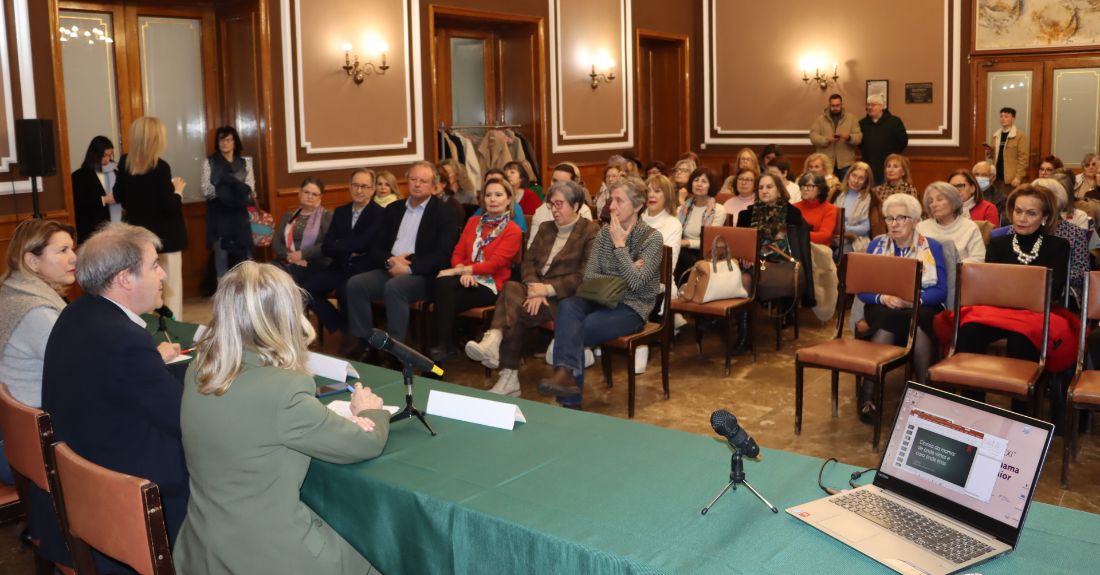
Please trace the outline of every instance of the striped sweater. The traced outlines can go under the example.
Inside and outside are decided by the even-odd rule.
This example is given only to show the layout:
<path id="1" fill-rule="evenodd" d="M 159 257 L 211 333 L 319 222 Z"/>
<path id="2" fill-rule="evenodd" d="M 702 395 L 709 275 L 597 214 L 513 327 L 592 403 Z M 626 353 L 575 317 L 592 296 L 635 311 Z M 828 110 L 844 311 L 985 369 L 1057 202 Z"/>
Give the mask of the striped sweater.
<path id="1" fill-rule="evenodd" d="M 656 297 L 661 291 L 659 278 L 663 243 L 661 234 L 639 219 L 629 233 L 624 248 L 616 249 L 611 239 L 609 226 L 603 226 L 598 233 L 587 262 L 584 276 L 585 280 L 606 276 L 622 278 L 626 282 L 627 290 L 622 303 L 634 310 L 643 319 L 648 318 L 656 302 Z M 640 270 L 634 263 L 639 260 L 644 262 Z"/>

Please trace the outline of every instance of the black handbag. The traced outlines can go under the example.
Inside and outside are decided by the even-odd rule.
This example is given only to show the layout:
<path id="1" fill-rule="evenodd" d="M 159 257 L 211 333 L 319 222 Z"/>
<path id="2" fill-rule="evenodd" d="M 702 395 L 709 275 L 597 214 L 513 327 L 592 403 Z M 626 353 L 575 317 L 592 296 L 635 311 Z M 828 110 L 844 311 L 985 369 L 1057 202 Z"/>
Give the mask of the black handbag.
<path id="1" fill-rule="evenodd" d="M 760 259 L 760 264 L 759 284 L 757 288 L 756 295 L 758 301 L 768 301 L 783 298 L 800 298 L 802 281 L 801 265 L 798 260 L 776 248 L 772 245 L 768 247 L 776 254 L 781 255 L 782 259 L 776 260 Z"/>
<path id="2" fill-rule="evenodd" d="M 576 291 L 576 296 L 595 304 L 611 309 L 617 307 L 622 301 L 626 292 L 626 282 L 620 277 L 602 276 L 582 281 Z"/>

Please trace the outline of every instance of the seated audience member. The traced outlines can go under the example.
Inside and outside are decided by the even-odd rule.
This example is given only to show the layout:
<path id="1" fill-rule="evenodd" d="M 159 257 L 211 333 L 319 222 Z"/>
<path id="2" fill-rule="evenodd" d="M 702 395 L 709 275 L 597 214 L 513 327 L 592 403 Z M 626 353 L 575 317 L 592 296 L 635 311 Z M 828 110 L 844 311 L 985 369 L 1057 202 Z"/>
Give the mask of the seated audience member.
<path id="1" fill-rule="evenodd" d="M 743 210 L 752 205 L 756 197 L 756 188 L 759 174 L 747 169 L 739 171 L 735 176 L 728 178 L 733 180 L 731 192 L 735 194 L 722 204 L 723 210 L 731 221 L 735 224 L 739 215 Z M 725 225 L 723 221 L 712 225 Z"/>
<path id="2" fill-rule="evenodd" d="M 466 167 L 453 158 L 449 158 L 438 165 L 444 196 L 449 199 L 453 199 L 462 206 L 470 205 L 477 206 L 477 189 L 470 177 Z"/>
<path id="3" fill-rule="evenodd" d="M 756 154 L 751 148 L 746 147 L 739 150 L 736 159 L 736 165 L 735 172 L 740 173 L 745 170 L 751 170 L 758 178 L 762 172 L 761 166 L 758 158 Z"/>
<path id="4" fill-rule="evenodd" d="M 664 245 L 670 247 L 672 257 L 671 268 L 676 269 L 681 248 L 683 231 L 682 225 L 675 215 L 676 211 L 675 201 L 676 197 L 672 183 L 669 179 L 663 176 L 651 176 L 645 181 L 648 191 L 646 209 L 640 217 L 647 225 L 661 233 Z M 649 352 L 648 344 L 637 347 L 634 368 L 637 374 L 643 373 L 648 362 Z M 676 297 L 676 287 L 674 282 L 670 289 L 674 290 L 672 296 Z M 660 314 L 664 310 L 655 310 Z"/>
<path id="5" fill-rule="evenodd" d="M 871 221 L 872 211 L 878 208 L 877 196 L 871 193 L 871 187 L 873 180 L 870 166 L 863 162 L 855 162 L 849 167 L 845 180 L 844 191 L 835 190 L 829 201 L 837 207 L 845 209 L 845 235 L 843 252 L 864 251 L 869 244 L 872 227 Z"/>
<path id="6" fill-rule="evenodd" d="M 28 219 L 17 225 L 7 248 L 6 269 L 0 278 L 0 383 L 6 384 L 14 398 L 26 405 L 37 408 L 41 406 L 42 372 L 46 343 L 53 326 L 66 303 L 62 296 L 75 281 L 76 254 L 74 250 L 75 230 L 69 226 L 52 220 Z M 12 484 L 13 480 L 0 437 L 0 483 Z"/>
<path id="7" fill-rule="evenodd" d="M 603 177 L 600 190 L 594 201 L 595 213 L 599 215 L 599 221 L 604 224 L 609 221 L 610 215 L 608 204 L 610 187 L 624 176 L 624 163 L 614 163 L 609 161 L 603 172 Z"/>
<path id="8" fill-rule="evenodd" d="M 997 226 L 1009 221 L 1010 216 L 1005 213 L 1005 203 L 1007 196 L 998 186 L 994 185 L 997 175 L 995 165 L 987 161 L 980 161 L 974 165 L 970 171 L 978 184 L 979 196 L 994 205 L 999 220 Z"/>
<path id="9" fill-rule="evenodd" d="M 188 479 L 181 442 L 180 419 L 181 382 L 165 365 L 180 354 L 179 344 L 155 343 L 141 316 L 163 305 L 165 273 L 158 262 L 159 237 L 143 227 L 111 222 L 84 243 L 78 253 L 76 277 L 85 294 L 63 309 L 46 344 L 43 374 L 42 408 L 51 415 L 56 441 L 65 441 L 77 454 L 107 469 L 151 480 L 159 485 L 169 541 L 172 545 L 184 519 L 188 497 Z M 65 548 L 64 542 L 43 532 L 41 550 Z M 99 556 L 100 572 L 117 572 L 122 565 Z"/>
<path id="10" fill-rule="evenodd" d="M 552 173 L 551 183 L 570 181 L 574 182 L 584 190 L 584 184 L 579 175 L 579 169 L 570 161 L 556 165 Z M 528 248 L 532 245 L 534 240 L 541 225 L 554 219 L 549 203 L 544 203 L 536 211 L 532 218 L 527 241 Z M 585 195 L 585 202 L 580 208 L 579 212 L 580 216 L 588 220 L 593 220 L 591 208 L 587 205 L 588 195 L 586 190 Z"/>
<path id="11" fill-rule="evenodd" d="M 764 170 L 774 166 L 776 161 L 783 157 L 784 153 L 780 146 L 776 144 L 767 144 L 762 150 L 759 156 L 761 165 Z"/>
<path id="12" fill-rule="evenodd" d="M 825 153 L 818 152 L 809 155 L 804 162 L 803 173 L 811 173 L 825 178 L 829 190 L 829 194 L 823 197 L 827 198 L 841 190 L 843 183 L 838 179 L 834 173 L 833 163 Z"/>
<path id="13" fill-rule="evenodd" d="M 515 202 L 521 209 L 520 213 L 526 215 L 533 215 L 535 212 L 543 203 L 539 197 L 530 187 L 531 185 L 521 165 L 515 161 L 506 163 L 503 169 L 506 180 L 515 192 Z"/>
<path id="14" fill-rule="evenodd" d="M 910 178 L 910 163 L 908 158 L 901 154 L 889 154 L 884 163 L 884 183 L 873 188 L 874 193 L 880 202 L 891 195 L 898 193 L 904 193 L 919 198 Z"/>
<path id="15" fill-rule="evenodd" d="M 394 174 L 387 170 L 378 171 L 373 202 L 383 207 L 387 207 L 392 203 L 400 199 L 399 188 Z"/>
<path id="16" fill-rule="evenodd" d="M 697 161 L 693 158 L 681 158 L 675 163 L 671 178 L 677 193 L 677 205 L 683 205 L 691 194 L 688 184 L 691 175 L 697 168 Z"/>
<path id="17" fill-rule="evenodd" d="M 791 180 L 791 166 L 789 160 L 781 156 L 774 159 L 769 169 L 773 169 L 778 171 L 782 177 L 785 188 L 792 204 L 802 201 L 800 186 L 795 181 Z"/>
<path id="18" fill-rule="evenodd" d="M 511 219 L 520 229 L 523 234 L 527 233 L 528 229 L 526 217 L 519 202 L 514 202 L 511 212 Z M 507 181 L 504 171 L 500 169 L 492 168 L 485 172 L 484 177 L 484 183 L 494 179 L 498 181 Z M 480 216 L 486 212 L 480 204 L 471 215 L 471 217 Z M 479 190 L 479 199 L 482 193 Z"/>
<path id="19" fill-rule="evenodd" d="M 372 301 L 384 300 L 389 336 L 398 341 L 404 341 L 407 335 L 410 302 L 428 300 L 435 276 L 446 267 L 457 237 L 455 216 L 433 192 L 439 181 L 439 174 L 430 162 L 415 162 L 408 172 L 409 196 L 391 205 L 383 214 L 376 239 L 368 249 L 368 264 L 373 270 L 352 276 L 347 283 L 348 313 L 348 333 L 365 341 L 375 326 L 372 309 Z"/>
<path id="20" fill-rule="evenodd" d="M 388 441 L 389 417 L 380 398 L 357 382 L 350 398 L 352 416 L 345 418 L 326 408 L 315 396 L 316 385 L 306 366 L 314 331 L 304 317 L 300 294 L 292 279 L 275 266 L 245 261 L 226 275 L 213 299 L 213 319 L 188 370 L 179 415 L 192 491 L 187 514 L 172 555 L 179 573 L 298 573 L 361 574 L 374 572 L 369 562 L 300 499 L 300 489 L 312 459 L 336 463 L 353 463 L 378 456 Z"/>
<path id="21" fill-rule="evenodd" d="M 345 327 L 346 319 L 341 310 L 347 310 L 346 283 L 351 276 L 371 270 L 367 253 L 375 237 L 385 208 L 372 201 L 376 187 L 375 171 L 362 167 L 352 173 L 349 188 L 351 202 L 336 208 L 332 213 L 330 225 L 321 245 L 321 253 L 330 260 L 328 265 L 303 282 L 302 286 L 309 295 L 309 306 L 317 316 L 320 324 L 331 332 L 341 331 Z M 335 289 L 339 310 L 329 301 L 328 296 Z M 355 341 L 349 337 L 347 341 Z"/>
<path id="22" fill-rule="evenodd" d="M 827 246 L 831 246 L 833 234 L 835 233 L 837 218 L 836 208 L 831 203 L 824 201 L 828 188 L 825 178 L 807 172 L 799 178 L 798 185 L 800 187 L 802 200 L 792 205 L 800 211 L 804 220 L 811 226 L 810 239 L 813 243 Z"/>
<path id="23" fill-rule="evenodd" d="M 914 367 L 918 380 L 924 381 L 932 356 L 932 322 L 935 315 L 943 310 L 947 294 L 947 272 L 941 243 L 920 233 L 916 226 L 921 216 L 921 206 L 916 198 L 908 194 L 893 194 L 884 201 L 883 208 L 888 229 L 887 233 L 876 237 L 868 249 L 867 253 L 916 259 L 922 264 L 920 307 L 918 314 L 918 328 L 914 345 Z M 909 318 L 913 302 L 887 294 L 861 293 L 858 296 L 865 305 L 865 319 L 859 321 L 856 328 L 857 336 L 870 339 L 874 342 L 905 347 L 908 342 Z M 875 398 L 875 384 L 866 379 L 863 386 L 859 391 L 859 410 L 861 419 L 869 421 L 872 413 L 881 408 L 883 398 Z M 925 192 L 936 190 L 932 185 Z"/>
<path id="24" fill-rule="evenodd" d="M 973 174 L 969 170 L 962 169 L 952 172 L 947 182 L 957 189 L 963 202 L 963 210 L 973 222 L 988 221 L 993 228 L 1000 227 L 1000 216 L 996 206 L 983 198 L 981 186 Z"/>
<path id="25" fill-rule="evenodd" d="M 491 369 L 500 367 L 499 378 L 489 392 L 502 395 L 519 396 L 521 388 L 518 375 L 524 332 L 527 328 L 540 325 L 555 318 L 558 302 L 573 295 L 583 276 L 588 255 L 600 226 L 579 214 L 588 196 L 581 186 L 572 180 L 556 181 L 549 188 L 545 205 L 552 209 L 553 219 L 543 225 L 527 250 L 521 266 L 521 282 L 507 281 L 496 300 L 496 308 L 491 326 L 480 341 L 469 341 L 464 348 L 467 356 Z"/>
<path id="26" fill-rule="evenodd" d="M 1055 170 L 1063 168 L 1064 164 L 1061 159 L 1053 155 L 1044 156 L 1038 163 L 1037 168 L 1038 178 L 1050 178 L 1053 174 Z"/>
<path id="27" fill-rule="evenodd" d="M 522 232 L 511 219 L 515 199 L 509 184 L 503 180 L 489 179 L 482 192 L 483 215 L 473 217 L 468 220 L 450 258 L 451 267 L 439 271 L 434 282 L 434 311 L 432 315 L 434 343 L 429 354 L 433 361 L 441 363 L 456 352 L 454 341 L 454 325 L 458 314 L 468 309 L 493 305 L 500 290 L 511 275 L 512 263 L 522 244 Z"/>
<path id="28" fill-rule="evenodd" d="M 618 181 L 611 189 L 611 222 L 599 230 L 585 269 L 584 281 L 600 277 L 615 277 L 624 280 L 626 291 L 622 300 L 615 308 L 609 309 L 575 296 L 560 300 L 555 320 L 554 371 L 552 376 L 541 381 L 537 390 L 544 395 L 554 395 L 562 406 L 580 409 L 584 379 L 583 348 L 598 345 L 611 339 L 636 332 L 642 328 L 654 307 L 655 299 L 661 288 L 659 274 L 661 265 L 662 243 L 661 234 L 643 222 L 640 216 L 645 207 L 647 191 L 644 183 L 636 177 Z"/>
<path id="29" fill-rule="evenodd" d="M 1087 197 L 1093 199 L 1100 199 L 1100 192 L 1097 192 L 1097 188 L 1100 187 L 1100 176 L 1098 176 L 1098 168 L 1100 168 L 1100 155 L 1093 153 L 1088 153 L 1084 157 L 1081 163 L 1081 172 L 1076 177 L 1076 181 L 1074 191 L 1074 197 L 1077 198 Z"/>
<path id="30" fill-rule="evenodd" d="M 474 202 L 467 204 L 462 203 L 455 194 L 448 191 L 448 184 L 444 176 L 447 169 L 445 168 L 446 162 L 437 165 L 436 169 L 442 179 L 435 183 L 432 191 L 432 195 L 438 198 L 445 207 L 454 214 L 454 220 L 458 227 L 455 231 L 456 235 L 464 224 L 469 214 L 477 208 L 476 197 L 476 192 L 473 192 L 474 198 Z M 450 159 L 449 162 L 453 162 L 451 171 L 459 169 L 453 166 L 458 166 L 454 159 Z M 471 212 L 466 211 L 468 206 Z"/>
<path id="31" fill-rule="evenodd" d="M 981 262 L 985 260 L 986 248 L 979 228 L 972 220 L 964 215 L 963 201 L 959 189 L 945 182 L 934 182 L 925 188 L 924 196 L 924 209 L 930 218 L 917 223 L 917 229 L 920 234 L 941 243 L 951 242 L 956 247 L 960 262 Z"/>
<path id="32" fill-rule="evenodd" d="M 788 237 L 788 226 L 804 226 L 805 222 L 800 211 L 790 206 L 781 177 L 773 172 L 767 172 L 759 178 L 755 202 L 739 214 L 736 225 L 743 228 L 755 228 L 758 233 L 760 247 L 759 260 L 766 262 L 779 262 L 795 255 L 792 249 L 792 238 Z M 736 347 L 739 354 L 749 350 L 751 334 L 749 332 L 749 310 L 740 315 L 739 340 Z M 807 286 L 806 281 L 812 276 L 811 261 L 802 261 L 802 272 L 806 276 L 798 279 L 802 286 Z M 778 297 L 762 288 L 756 292 L 756 298 L 761 301 L 773 300 Z M 751 290 L 752 276 L 748 273 L 743 273 L 743 282 L 747 290 Z M 768 272 L 762 269 L 761 277 Z"/>
<path id="33" fill-rule="evenodd" d="M 1067 208 L 1067 215 L 1072 223 L 1086 229 L 1095 228 L 1100 219 L 1100 200 L 1084 197 L 1075 199 L 1069 198 L 1073 206 L 1073 214 L 1069 215 L 1069 208 Z M 1063 167 L 1054 170 L 1050 177 L 1058 181 L 1069 194 L 1076 184 L 1076 177 L 1071 169 Z"/>
<path id="34" fill-rule="evenodd" d="M 668 168 L 662 161 L 653 161 L 645 166 L 645 174 L 647 179 L 650 177 L 657 175 L 668 175 Z"/>
<path id="35" fill-rule="evenodd" d="M 1082 294 L 1085 276 L 1090 272 L 1089 229 L 1074 224 L 1070 219 L 1075 210 L 1069 202 L 1065 187 L 1055 178 L 1041 178 L 1033 181 L 1032 185 L 1045 188 L 1053 195 L 1057 212 L 1055 217 L 1056 223 L 1053 229 L 1053 235 L 1066 240 L 1070 247 L 1070 267 L 1067 280 L 1069 289 L 1078 299 Z"/>
<path id="36" fill-rule="evenodd" d="M 1007 211 L 1012 223 L 1010 233 L 991 239 L 987 249 L 986 262 L 991 263 L 1043 266 L 1052 270 L 1052 297 L 1055 302 L 1060 301 L 1067 282 L 1067 271 L 1070 254 L 1070 244 L 1054 234 L 1059 218 L 1053 194 L 1044 187 L 1024 184 L 1015 189 L 1007 198 Z M 1037 362 L 1040 354 L 1037 342 L 1041 340 L 1041 329 L 1039 335 L 1017 331 L 1022 322 L 1043 325 L 1036 315 L 1022 310 L 996 309 L 994 313 L 969 314 L 963 316 L 958 334 L 956 352 L 983 353 L 992 342 L 1007 339 L 1007 356 Z M 1077 336 L 1071 333 L 1059 334 L 1051 332 L 1051 340 L 1060 337 L 1068 340 Z M 970 394 L 979 398 L 983 394 Z"/>
<path id="37" fill-rule="evenodd" d="M 700 257 L 702 228 L 706 226 L 724 226 L 726 219 L 726 214 L 722 205 L 716 202 L 715 197 L 717 190 L 716 176 L 706 167 L 696 169 L 688 180 L 692 194 L 689 199 L 680 206 L 677 216 L 682 226 L 683 235 L 679 260 L 674 273 L 674 280 L 679 281 L 683 272 L 691 268 Z M 643 190 L 643 203 L 645 202 Z"/>
<path id="38" fill-rule="evenodd" d="M 276 228 L 273 237 L 272 246 L 275 257 L 274 263 L 289 273 L 299 285 L 303 285 L 309 279 L 329 266 L 330 260 L 322 251 L 323 241 L 332 222 L 332 213 L 321 206 L 321 200 L 324 189 L 324 183 L 313 175 L 304 179 L 300 187 L 299 196 L 299 207 L 284 215 Z"/>

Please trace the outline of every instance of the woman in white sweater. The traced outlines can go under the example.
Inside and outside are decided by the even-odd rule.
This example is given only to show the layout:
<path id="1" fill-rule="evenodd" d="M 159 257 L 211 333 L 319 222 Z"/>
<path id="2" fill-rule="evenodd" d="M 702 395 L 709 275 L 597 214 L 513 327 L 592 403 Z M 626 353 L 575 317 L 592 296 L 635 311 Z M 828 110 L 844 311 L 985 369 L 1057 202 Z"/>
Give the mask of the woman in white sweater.
<path id="1" fill-rule="evenodd" d="M 986 248 L 978 226 L 969 218 L 969 214 L 963 207 L 963 200 L 958 188 L 946 182 L 937 181 L 926 187 L 923 198 L 924 210 L 930 217 L 920 222 L 916 228 L 921 234 L 943 243 L 952 242 L 956 248 L 961 262 L 985 262 Z"/>
<path id="2" fill-rule="evenodd" d="M 695 170 L 689 178 L 688 187 L 691 193 L 686 201 L 678 208 L 677 217 L 682 227 L 681 249 L 674 273 L 674 281 L 679 281 L 683 272 L 691 268 L 700 257 L 702 228 L 706 226 L 725 226 L 726 216 L 725 208 L 714 200 L 719 187 L 717 176 L 708 168 L 703 167 Z"/>

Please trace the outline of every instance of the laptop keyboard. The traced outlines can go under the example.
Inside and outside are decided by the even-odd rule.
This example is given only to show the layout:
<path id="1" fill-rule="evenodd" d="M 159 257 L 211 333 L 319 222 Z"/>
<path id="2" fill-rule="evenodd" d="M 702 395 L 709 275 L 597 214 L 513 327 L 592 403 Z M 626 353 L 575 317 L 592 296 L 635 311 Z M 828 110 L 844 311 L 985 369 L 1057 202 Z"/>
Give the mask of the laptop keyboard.
<path id="1" fill-rule="evenodd" d="M 859 490 L 830 500 L 841 507 L 868 519 L 888 530 L 930 551 L 955 563 L 962 563 L 990 552 L 993 548 L 963 533 L 867 490 Z"/>

